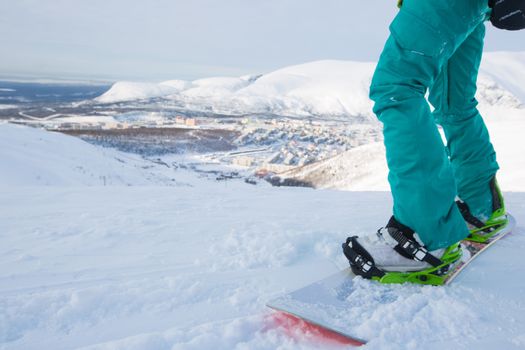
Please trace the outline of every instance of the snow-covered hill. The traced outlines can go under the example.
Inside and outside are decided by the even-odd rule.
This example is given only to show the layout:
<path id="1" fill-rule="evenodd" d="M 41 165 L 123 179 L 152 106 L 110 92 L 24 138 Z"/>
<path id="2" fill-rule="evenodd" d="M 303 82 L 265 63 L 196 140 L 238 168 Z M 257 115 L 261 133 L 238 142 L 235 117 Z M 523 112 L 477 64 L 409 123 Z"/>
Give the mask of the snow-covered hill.
<path id="1" fill-rule="evenodd" d="M 111 103 L 161 97 L 192 110 L 204 110 L 227 114 L 264 113 L 299 116 L 306 115 L 333 115 L 372 116 L 370 112 L 370 102 L 367 96 L 367 91 L 374 65 L 369 63 L 334 61 L 320 61 L 286 68 L 260 76 L 248 76 L 237 78 L 214 78 L 202 79 L 191 82 L 169 81 L 158 84 L 144 83 L 118 82 L 107 92 L 94 101 L 100 103 Z"/>
<path id="2" fill-rule="evenodd" d="M 324 189 L 334 189 L 355 191 L 366 190 L 385 191 L 389 189 L 387 178 L 388 170 L 385 155 L 385 150 L 383 144 L 379 142 L 375 142 L 367 145 L 360 146 L 328 159 L 308 165 L 290 170 L 278 175 L 283 179 L 291 179 L 310 184 L 315 188 Z"/>
<path id="3" fill-rule="evenodd" d="M 383 143 L 370 143 L 350 150 L 337 156 L 283 173 L 278 175 L 283 179 L 291 179 L 310 184 L 316 188 L 358 191 L 363 190 L 389 190 L 387 179 L 388 171 Z M 492 142 L 496 150 L 500 169 L 498 176 L 499 183 L 506 191 L 525 191 L 525 158 L 522 153 L 525 148 L 525 142 L 522 136 L 525 129 L 525 109 L 518 109 L 501 106 L 494 107 L 482 107 L 481 110 L 490 133 Z"/>
<path id="4" fill-rule="evenodd" d="M 519 99 L 523 103 L 525 103 L 525 68 L 525 52 L 493 52 L 491 53 L 485 53 L 482 60 L 481 69 L 482 74 L 489 77 Z"/>
<path id="5" fill-rule="evenodd" d="M 374 69 L 376 63 L 324 60 L 285 68 L 260 76 L 249 76 L 237 78 L 211 78 L 188 82 L 178 80 L 163 82 L 159 84 L 122 82 L 117 83 L 107 92 L 94 101 L 100 103 L 109 103 L 140 100 L 160 97 L 191 110 L 203 110 L 226 114 L 269 113 L 279 115 L 306 116 L 330 116 L 374 118 L 371 112 L 372 103 L 368 98 L 368 90 Z M 509 53 L 499 52 L 485 54 L 485 60 L 482 67 L 479 82 L 478 98 L 482 106 L 503 106 L 517 108 L 525 102 L 525 88 L 522 83 L 525 70 L 525 53 Z"/>
<path id="6" fill-rule="evenodd" d="M 182 183 L 188 178 L 195 178 L 183 171 L 176 172 L 176 180 L 172 169 L 146 160 L 139 156 L 110 149 L 93 146 L 77 138 L 59 133 L 48 132 L 43 130 L 5 123 L 0 123 L 0 187 L 13 186 L 122 186 L 137 185 L 176 185 Z"/>

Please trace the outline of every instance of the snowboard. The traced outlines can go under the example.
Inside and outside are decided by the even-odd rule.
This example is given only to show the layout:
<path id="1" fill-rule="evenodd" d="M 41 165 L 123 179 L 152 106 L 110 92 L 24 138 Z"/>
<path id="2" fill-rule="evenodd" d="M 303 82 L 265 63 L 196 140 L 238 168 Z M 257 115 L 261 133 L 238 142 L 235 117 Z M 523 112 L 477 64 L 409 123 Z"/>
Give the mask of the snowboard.
<path id="1" fill-rule="evenodd" d="M 285 323 L 285 327 L 298 327 L 309 333 L 315 333 L 344 344 L 357 346 L 366 344 L 368 340 L 363 334 L 371 333 L 360 329 L 360 325 L 366 321 L 371 308 L 386 307 L 392 302 L 393 290 L 416 288 L 420 288 L 424 286 L 415 284 L 395 285 L 383 284 L 357 277 L 348 268 L 331 276 L 269 301 L 266 305 L 276 311 L 276 319 L 279 324 Z M 513 230 L 516 224 L 515 219 L 509 215 L 509 219 L 507 224 L 499 235 L 484 243 L 479 243 L 467 241 L 462 242 L 464 254 L 462 261 L 451 270 L 445 282 L 445 286 L 449 284 L 482 253 Z M 368 305 L 364 305 L 359 299 L 367 300 Z M 470 252 L 470 257 L 465 252 Z"/>

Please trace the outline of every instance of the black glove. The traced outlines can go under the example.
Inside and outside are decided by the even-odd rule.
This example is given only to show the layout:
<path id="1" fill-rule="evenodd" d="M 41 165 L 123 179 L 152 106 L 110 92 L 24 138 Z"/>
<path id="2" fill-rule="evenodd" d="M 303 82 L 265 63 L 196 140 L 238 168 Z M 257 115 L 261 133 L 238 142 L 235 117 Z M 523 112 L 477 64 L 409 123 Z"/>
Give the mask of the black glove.
<path id="1" fill-rule="evenodd" d="M 525 29 L 525 0 L 489 0 L 489 5 L 492 9 L 492 12 L 490 20 L 494 26 L 500 29 L 511 30 L 518 30 Z"/>

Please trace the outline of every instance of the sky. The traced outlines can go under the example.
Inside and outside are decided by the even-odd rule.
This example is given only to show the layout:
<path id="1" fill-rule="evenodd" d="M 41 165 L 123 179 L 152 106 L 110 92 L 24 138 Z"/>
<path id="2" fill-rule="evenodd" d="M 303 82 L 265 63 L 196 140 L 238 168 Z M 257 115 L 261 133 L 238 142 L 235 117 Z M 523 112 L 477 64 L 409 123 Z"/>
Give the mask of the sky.
<path id="1" fill-rule="evenodd" d="M 397 12 L 394 0 L 108 0 L 0 0 L 0 77 L 109 80 L 144 80 L 193 79 L 212 76 L 234 76 L 263 73 L 290 65 L 324 59 L 334 59 L 364 61 L 376 61 L 388 34 L 388 25 Z M 525 51 L 525 31 L 512 33 L 497 30 L 488 26 L 486 51 Z"/>

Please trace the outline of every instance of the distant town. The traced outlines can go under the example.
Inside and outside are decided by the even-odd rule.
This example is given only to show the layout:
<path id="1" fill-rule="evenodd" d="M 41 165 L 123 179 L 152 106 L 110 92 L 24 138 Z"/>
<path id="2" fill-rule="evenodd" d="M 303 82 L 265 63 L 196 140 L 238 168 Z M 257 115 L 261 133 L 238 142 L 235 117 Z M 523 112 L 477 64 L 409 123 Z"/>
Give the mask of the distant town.
<path id="1" fill-rule="evenodd" d="M 149 156 L 186 153 L 197 154 L 204 160 L 244 168 L 255 174 L 278 173 L 317 162 L 326 159 L 373 140 L 381 140 L 381 134 L 377 126 L 370 123 L 357 124 L 342 120 L 330 121 L 322 120 L 268 116 L 236 116 L 186 115 L 169 111 L 127 110 L 93 110 L 82 115 L 62 114 L 55 110 L 48 108 L 48 115 L 38 117 L 21 110 L 16 118 L 11 118 L 11 122 L 28 125 L 77 136 L 91 143 Z"/>

